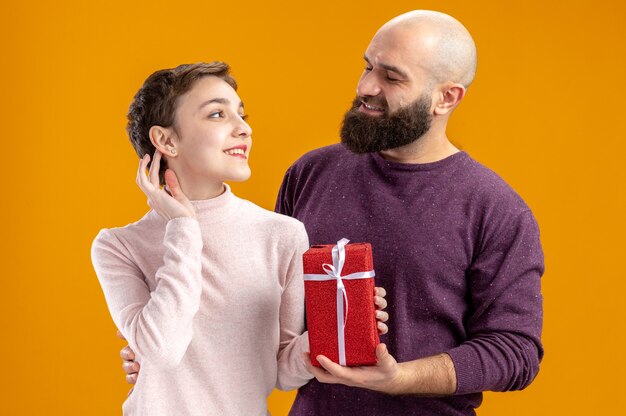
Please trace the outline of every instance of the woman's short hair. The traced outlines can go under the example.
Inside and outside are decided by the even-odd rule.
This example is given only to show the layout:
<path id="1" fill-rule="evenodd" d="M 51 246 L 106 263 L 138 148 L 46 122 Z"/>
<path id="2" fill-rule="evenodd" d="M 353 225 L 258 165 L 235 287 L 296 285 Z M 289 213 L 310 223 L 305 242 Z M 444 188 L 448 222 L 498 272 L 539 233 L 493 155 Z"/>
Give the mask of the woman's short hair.
<path id="1" fill-rule="evenodd" d="M 167 128 L 173 126 L 175 119 L 175 112 L 178 98 L 191 90 L 196 81 L 207 76 L 215 76 L 227 82 L 233 89 L 237 90 L 237 84 L 234 78 L 229 74 L 229 65 L 223 62 L 216 61 L 208 63 L 183 64 L 173 68 L 156 71 L 146 79 L 143 85 L 135 95 L 129 108 L 127 117 L 128 121 L 126 129 L 130 140 L 137 154 L 141 158 L 147 153 L 152 156 L 156 150 L 150 140 L 149 133 L 151 127 L 157 125 Z M 161 184 L 164 184 L 164 173 L 167 168 L 167 163 L 164 157 L 161 161 L 159 175 Z"/>

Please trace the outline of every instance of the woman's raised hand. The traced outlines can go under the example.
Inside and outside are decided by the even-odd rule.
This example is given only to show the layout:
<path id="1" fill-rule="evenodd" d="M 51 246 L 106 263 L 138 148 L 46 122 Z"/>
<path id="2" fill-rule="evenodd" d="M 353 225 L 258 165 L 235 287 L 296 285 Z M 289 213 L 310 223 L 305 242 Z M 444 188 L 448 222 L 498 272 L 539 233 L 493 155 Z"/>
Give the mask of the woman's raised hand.
<path id="1" fill-rule="evenodd" d="M 148 198 L 148 205 L 156 212 L 167 220 L 180 217 L 187 217 L 196 218 L 195 211 L 190 201 L 181 190 L 180 186 L 175 173 L 169 169 L 165 172 L 165 180 L 169 193 L 160 187 L 159 176 L 160 162 L 162 155 L 157 149 L 149 171 L 146 175 L 147 166 L 150 160 L 150 155 L 146 154 L 140 161 L 137 177 L 137 183 L 140 188 Z"/>

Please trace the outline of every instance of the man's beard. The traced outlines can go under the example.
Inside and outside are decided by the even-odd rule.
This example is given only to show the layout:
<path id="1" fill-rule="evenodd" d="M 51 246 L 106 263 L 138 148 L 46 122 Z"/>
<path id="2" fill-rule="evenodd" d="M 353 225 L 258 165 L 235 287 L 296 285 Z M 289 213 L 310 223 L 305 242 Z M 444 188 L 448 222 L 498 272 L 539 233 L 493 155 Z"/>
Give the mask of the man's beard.
<path id="1" fill-rule="evenodd" d="M 385 113 L 381 116 L 370 116 L 358 110 L 362 103 L 360 98 L 356 97 L 351 107 L 345 114 L 340 134 L 342 144 L 355 153 L 361 153 L 378 152 L 408 145 L 423 136 L 430 128 L 432 117 L 430 113 L 431 100 L 429 96 L 425 95 L 417 99 L 410 105 L 402 108 L 391 114 Z"/>

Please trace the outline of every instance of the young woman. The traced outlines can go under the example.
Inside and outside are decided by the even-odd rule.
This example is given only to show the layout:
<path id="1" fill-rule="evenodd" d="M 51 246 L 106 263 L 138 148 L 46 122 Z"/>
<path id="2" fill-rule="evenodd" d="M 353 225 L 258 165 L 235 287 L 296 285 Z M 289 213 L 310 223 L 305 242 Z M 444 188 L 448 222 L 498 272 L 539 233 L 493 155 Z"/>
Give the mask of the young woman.
<path id="1" fill-rule="evenodd" d="M 147 197 L 151 210 L 140 220 L 121 228 L 101 230 L 92 245 L 92 259 L 114 322 L 128 341 L 142 370 L 134 390 L 122 407 L 125 415 L 262 415 L 267 413 L 266 398 L 274 387 L 286 390 L 297 388 L 312 378 L 305 365 L 303 352 L 308 351 L 308 339 L 304 329 L 304 306 L 301 255 L 309 247 L 305 229 L 297 220 L 268 211 L 235 196 L 224 181 L 245 181 L 250 175 L 251 128 L 246 122 L 243 104 L 236 92 L 236 84 L 226 64 L 216 62 L 181 66 L 156 72 L 147 79 L 130 106 L 127 131 L 137 153 L 141 158 L 136 181 Z"/>

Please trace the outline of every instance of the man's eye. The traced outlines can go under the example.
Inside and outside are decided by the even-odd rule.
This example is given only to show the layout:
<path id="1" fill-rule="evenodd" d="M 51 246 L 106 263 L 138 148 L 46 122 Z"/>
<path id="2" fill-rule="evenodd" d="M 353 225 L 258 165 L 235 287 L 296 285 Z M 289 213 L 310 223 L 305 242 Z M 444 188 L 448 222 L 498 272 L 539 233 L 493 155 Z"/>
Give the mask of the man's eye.
<path id="1" fill-rule="evenodd" d="M 217 111 L 209 114 L 209 118 L 219 118 L 223 117 L 223 112 L 221 111 Z"/>
<path id="2" fill-rule="evenodd" d="M 369 67 L 367 66 L 363 69 L 368 72 L 372 70 L 372 67 Z"/>
<path id="3" fill-rule="evenodd" d="M 399 79 L 393 78 L 389 76 L 385 77 L 388 78 L 386 79 L 392 82 L 397 82 L 401 80 Z"/>

